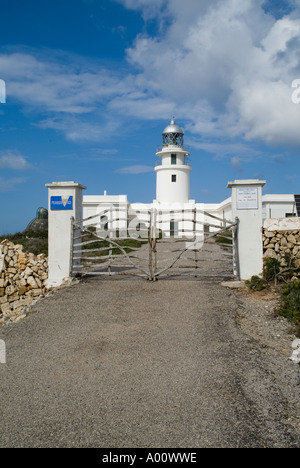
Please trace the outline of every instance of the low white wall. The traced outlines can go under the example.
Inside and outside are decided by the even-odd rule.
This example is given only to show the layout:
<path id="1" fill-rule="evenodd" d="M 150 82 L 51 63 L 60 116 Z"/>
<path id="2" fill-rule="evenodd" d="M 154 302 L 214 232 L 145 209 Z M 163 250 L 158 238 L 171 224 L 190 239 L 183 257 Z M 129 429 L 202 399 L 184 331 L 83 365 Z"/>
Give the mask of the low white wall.
<path id="1" fill-rule="evenodd" d="M 287 214 L 291 214 L 296 212 L 294 195 L 290 194 L 268 194 L 263 196 L 263 219 L 280 218 L 286 218 Z"/>
<path id="2" fill-rule="evenodd" d="M 266 219 L 263 227 L 268 231 L 285 231 L 300 230 L 300 217 L 294 217 L 290 218 L 278 218 Z"/>

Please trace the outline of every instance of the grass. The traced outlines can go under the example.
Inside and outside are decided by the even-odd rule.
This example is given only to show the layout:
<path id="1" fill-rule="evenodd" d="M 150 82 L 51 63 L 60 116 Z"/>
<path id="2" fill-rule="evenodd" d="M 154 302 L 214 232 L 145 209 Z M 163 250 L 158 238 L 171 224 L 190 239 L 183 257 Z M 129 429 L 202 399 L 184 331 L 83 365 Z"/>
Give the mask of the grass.
<path id="1" fill-rule="evenodd" d="M 110 244 L 109 240 L 100 240 L 95 237 L 96 230 L 93 226 L 87 229 L 91 232 L 91 235 L 84 237 L 83 241 L 85 242 L 94 241 L 89 244 L 82 247 L 83 251 L 85 251 L 83 258 L 83 262 L 89 260 L 89 256 L 102 258 L 100 257 L 108 256 L 111 252 L 111 255 L 121 255 L 123 254 L 122 250 L 113 244 Z M 116 238 L 118 239 L 113 239 L 114 243 L 118 244 L 126 253 L 131 253 L 133 252 L 131 248 L 140 248 L 143 244 L 149 241 L 130 238 L 131 239 L 120 239 Z M 96 252 L 89 252 L 90 250 L 94 250 L 96 249 L 106 249 Z"/>
<path id="2" fill-rule="evenodd" d="M 215 238 L 215 242 L 221 244 L 233 245 L 232 244 L 232 231 L 230 230 L 227 231 L 225 231 L 224 230 L 223 235 L 227 237 L 223 237 L 222 234 L 218 235 L 219 236 Z M 229 240 L 228 238 L 229 236 Z"/>
<path id="3" fill-rule="evenodd" d="M 6 239 L 10 241 L 16 245 L 21 244 L 26 252 L 30 252 L 36 255 L 43 253 L 48 257 L 48 230 L 37 231 L 27 230 L 26 231 L 0 236 L 0 242 Z M 98 249 L 107 247 L 107 249 L 100 252 L 92 252 L 89 254 L 93 257 L 101 257 L 109 255 L 110 251 L 112 255 L 123 255 L 122 251 L 118 248 L 113 246 L 110 250 L 110 245 L 109 240 L 102 241 L 97 239 L 93 236 L 93 232 L 95 232 L 95 228 L 90 228 L 91 233 L 90 237 L 84 238 L 84 241 L 91 241 L 95 239 L 95 241 L 89 245 L 83 246 L 83 250 L 86 250 L 85 257 L 88 261 L 89 251 L 91 249 Z M 119 246 L 123 248 L 126 253 L 134 252 L 129 248 L 140 248 L 148 240 L 136 239 L 113 239 Z"/>
<path id="4" fill-rule="evenodd" d="M 91 256 L 105 256 L 109 254 L 109 250 L 114 255 L 122 254 L 122 250 L 112 244 L 110 249 L 110 241 L 106 241 L 96 240 L 90 244 L 83 246 L 83 250 L 85 250 L 87 254 L 89 250 L 99 249 L 107 247 L 107 249 L 100 252 L 91 252 Z M 136 248 L 140 248 L 144 242 L 138 241 L 134 239 L 120 240 L 116 240 L 112 240 L 119 245 L 126 253 L 133 252 L 129 247 Z M 85 241 L 89 240 L 85 237 Z"/>
<path id="5" fill-rule="evenodd" d="M 37 231 L 33 231 L 27 230 L 29 231 L 20 232 L 13 234 L 8 234 L 0 237 L 0 242 L 6 239 L 12 242 L 16 245 L 19 244 L 23 245 L 24 249 L 25 250 L 34 254 L 37 255 L 42 253 L 48 256 L 48 230 Z"/>

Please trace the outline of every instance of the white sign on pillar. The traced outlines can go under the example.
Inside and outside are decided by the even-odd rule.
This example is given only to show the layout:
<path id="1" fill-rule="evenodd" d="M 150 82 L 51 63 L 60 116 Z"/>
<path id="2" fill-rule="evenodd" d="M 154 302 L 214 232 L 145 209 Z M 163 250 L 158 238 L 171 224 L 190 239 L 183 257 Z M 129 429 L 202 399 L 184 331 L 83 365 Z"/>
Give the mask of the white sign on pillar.
<path id="1" fill-rule="evenodd" d="M 267 181 L 254 180 L 238 180 L 228 183 L 228 188 L 232 188 L 232 219 L 239 218 L 238 243 L 240 270 L 241 279 L 246 280 L 251 278 L 252 276 L 261 274 L 263 269 L 263 255 L 262 232 L 263 217 L 262 212 L 262 189 Z"/>
<path id="2" fill-rule="evenodd" d="M 49 270 L 47 283 L 46 284 L 48 288 L 60 286 L 66 279 L 70 277 L 71 267 L 72 231 L 71 222 L 71 218 L 78 220 L 82 220 L 82 190 L 87 189 L 83 185 L 73 182 L 53 182 L 55 183 L 45 185 L 48 189 L 48 205 L 49 209 L 48 224 L 48 247 L 49 245 L 48 260 Z"/>
<path id="3" fill-rule="evenodd" d="M 237 210 L 256 210 L 259 208 L 258 203 L 258 188 L 256 187 L 239 187 L 241 188 L 237 188 Z"/>

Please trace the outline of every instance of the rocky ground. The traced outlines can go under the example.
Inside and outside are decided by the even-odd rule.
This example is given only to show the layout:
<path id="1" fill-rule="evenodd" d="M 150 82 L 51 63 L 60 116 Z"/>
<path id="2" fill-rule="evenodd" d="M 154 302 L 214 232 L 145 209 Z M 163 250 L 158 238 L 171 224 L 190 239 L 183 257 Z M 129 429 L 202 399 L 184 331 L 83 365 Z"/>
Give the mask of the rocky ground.
<path id="1" fill-rule="evenodd" d="M 211 281 L 195 280 L 162 280 L 155 283 L 135 278 L 96 279 L 91 278 L 57 291 L 35 304 L 26 319 L 0 328 L 0 338 L 6 342 L 8 364 L 0 366 L 0 384 L 3 397 L 0 442 L 1 447 L 100 447 L 123 448 L 154 447 L 299 448 L 300 444 L 299 416 L 300 412 L 299 367 L 290 361 L 293 337 L 288 322 L 273 316 L 277 297 L 260 294 L 248 294 L 245 289 L 233 290 Z"/>
<path id="2" fill-rule="evenodd" d="M 17 249 L 7 248 L 5 255 L 6 269 L 2 271 L 2 304 L 8 301 L 10 308 L 0 328 L 0 339 L 6 343 L 7 363 L 0 365 L 0 386 L 2 398 L 2 412 L 0 438 L 0 447 L 194 447 L 237 447 L 300 448 L 300 367 L 290 360 L 295 331 L 287 320 L 276 315 L 279 295 L 274 291 L 251 292 L 242 284 L 208 279 L 210 273 L 222 275 L 224 266 L 220 260 L 220 247 L 205 251 L 200 261 L 203 277 L 166 278 L 154 283 L 135 277 L 87 278 L 35 297 L 30 282 L 38 276 L 41 263 L 47 268 L 44 257 L 36 258 Z M 25 286 L 24 297 L 14 297 L 11 285 Z M 18 312 L 19 302 L 27 299 L 32 303 Z M 21 273 L 14 272 L 15 264 L 21 267 Z M 15 311 L 22 314 L 14 318 Z"/>
<path id="3" fill-rule="evenodd" d="M 294 426 L 296 432 L 300 434 L 300 366 L 296 364 L 291 365 L 290 361 L 293 351 L 292 345 L 296 337 L 296 328 L 286 319 L 280 316 L 276 313 L 279 303 L 279 293 L 274 291 L 266 290 L 259 292 L 251 292 L 245 287 L 238 290 L 236 294 L 238 306 L 236 313 L 236 322 L 242 331 L 246 335 L 256 344 L 258 350 L 261 349 L 271 362 L 274 369 L 274 374 L 289 404 L 290 415 L 289 420 Z M 253 353 L 258 352 L 253 349 Z"/>

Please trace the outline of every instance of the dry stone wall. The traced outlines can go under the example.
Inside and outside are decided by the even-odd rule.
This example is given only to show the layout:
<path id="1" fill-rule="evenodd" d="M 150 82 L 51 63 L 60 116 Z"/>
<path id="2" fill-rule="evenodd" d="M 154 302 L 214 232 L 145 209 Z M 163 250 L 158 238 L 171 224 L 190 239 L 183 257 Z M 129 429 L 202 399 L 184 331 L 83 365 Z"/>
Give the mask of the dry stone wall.
<path id="1" fill-rule="evenodd" d="M 280 261 L 282 266 L 287 266 L 287 259 L 292 258 L 296 268 L 300 268 L 300 218 L 293 218 L 291 219 L 286 219 L 266 220 L 263 230 L 263 235 L 264 257 L 276 258 Z"/>
<path id="2" fill-rule="evenodd" d="M 22 245 L 15 245 L 6 239 L 0 243 L 0 325 L 10 321 L 15 322 L 20 320 L 25 317 L 29 307 L 39 299 L 45 295 L 46 291 L 45 282 L 48 277 L 48 259 L 44 254 L 36 255 L 24 251 Z"/>

